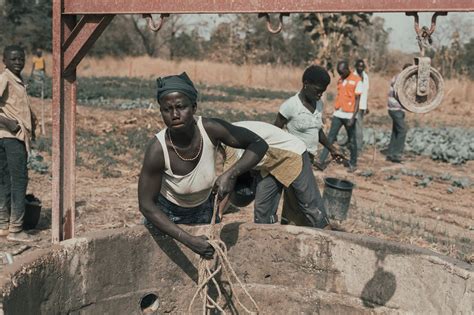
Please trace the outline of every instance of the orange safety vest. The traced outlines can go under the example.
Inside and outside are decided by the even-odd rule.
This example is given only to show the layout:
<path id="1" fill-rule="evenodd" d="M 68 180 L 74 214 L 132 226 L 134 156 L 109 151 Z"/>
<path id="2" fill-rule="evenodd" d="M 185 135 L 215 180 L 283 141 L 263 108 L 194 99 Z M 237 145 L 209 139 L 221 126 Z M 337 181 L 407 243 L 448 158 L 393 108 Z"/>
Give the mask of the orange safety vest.
<path id="1" fill-rule="evenodd" d="M 338 80 L 337 89 L 337 94 L 335 102 L 335 110 L 341 109 L 345 112 L 353 113 L 355 110 L 355 102 L 356 96 L 360 95 L 360 93 L 356 93 L 356 88 L 357 84 L 362 80 L 358 75 L 352 73 L 344 80 L 340 79 Z M 345 84 L 343 84 L 345 80 Z"/>

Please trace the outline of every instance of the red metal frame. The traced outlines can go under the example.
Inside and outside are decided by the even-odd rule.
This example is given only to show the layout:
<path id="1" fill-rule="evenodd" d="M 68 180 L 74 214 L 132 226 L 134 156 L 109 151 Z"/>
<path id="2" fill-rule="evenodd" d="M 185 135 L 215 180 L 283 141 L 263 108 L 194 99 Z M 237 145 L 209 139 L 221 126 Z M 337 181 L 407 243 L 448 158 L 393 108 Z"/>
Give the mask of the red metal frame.
<path id="1" fill-rule="evenodd" d="M 75 182 L 76 132 L 76 118 L 75 120 L 77 94 L 76 67 L 115 15 L 85 15 L 77 22 L 77 15 L 63 15 L 63 0 L 53 0 L 53 83 L 52 116 L 53 120 L 52 141 L 53 150 L 52 167 L 52 242 L 54 243 L 74 237 L 75 219 Z"/>
<path id="2" fill-rule="evenodd" d="M 207 13 L 286 13 L 309 12 L 376 12 L 445 11 L 472 11 L 474 6 L 473 0 L 345 0 L 229 0 L 157 0 L 153 1 L 131 0 L 64 0 L 64 14 L 100 14 L 149 13 L 194 13 L 198 14 Z"/>
<path id="3" fill-rule="evenodd" d="M 53 98 L 52 115 L 53 119 L 52 200 L 52 239 L 53 243 L 74 237 L 75 215 L 75 140 L 76 130 L 75 121 L 77 88 L 76 79 L 76 67 L 116 14 L 171 13 L 290 13 L 307 12 L 397 12 L 474 11 L 474 1 L 470 0 L 348 0 L 202 0 L 157 0 L 151 1 L 131 0 L 53 0 Z M 78 15 L 82 16 L 77 23 Z"/>
<path id="4" fill-rule="evenodd" d="M 62 46 L 64 54 L 64 72 L 67 73 L 75 71 L 76 67 L 105 29 L 115 15 L 84 15 L 71 32 Z"/>

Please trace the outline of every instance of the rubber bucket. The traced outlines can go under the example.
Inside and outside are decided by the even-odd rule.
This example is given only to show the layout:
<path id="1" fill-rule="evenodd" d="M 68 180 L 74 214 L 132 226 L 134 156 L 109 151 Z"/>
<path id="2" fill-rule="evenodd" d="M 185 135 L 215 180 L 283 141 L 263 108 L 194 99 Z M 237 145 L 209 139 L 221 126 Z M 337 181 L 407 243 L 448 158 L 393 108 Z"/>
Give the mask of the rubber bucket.
<path id="1" fill-rule="evenodd" d="M 256 180 L 255 176 L 250 173 L 252 172 L 247 172 L 237 177 L 235 186 L 230 196 L 230 201 L 233 206 L 238 207 L 244 207 L 248 205 L 255 200 L 256 186 Z"/>
<path id="2" fill-rule="evenodd" d="M 26 230 L 30 230 L 35 228 L 39 222 L 41 210 L 42 208 L 41 201 L 33 195 L 32 194 L 28 194 L 25 198 L 25 213 L 24 217 L 23 228 Z"/>
<path id="3" fill-rule="evenodd" d="M 349 207 L 353 189 L 354 185 L 351 181 L 343 180 L 336 178 L 324 178 L 325 185 L 323 195 L 323 200 L 327 215 L 331 219 L 339 220 L 341 221 L 346 219 Z"/>

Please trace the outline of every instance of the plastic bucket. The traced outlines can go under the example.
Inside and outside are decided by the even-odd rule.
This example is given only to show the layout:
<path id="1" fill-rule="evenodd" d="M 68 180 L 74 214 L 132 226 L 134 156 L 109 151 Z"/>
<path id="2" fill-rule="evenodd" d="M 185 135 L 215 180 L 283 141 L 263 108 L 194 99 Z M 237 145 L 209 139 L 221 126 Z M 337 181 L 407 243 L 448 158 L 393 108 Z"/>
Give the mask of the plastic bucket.
<path id="1" fill-rule="evenodd" d="M 342 220 L 346 220 L 349 207 L 353 189 L 354 185 L 351 181 L 343 180 L 336 178 L 325 178 L 324 180 L 325 184 L 323 196 L 323 200 L 327 215 L 331 219 Z"/>
<path id="2" fill-rule="evenodd" d="M 236 207 L 244 207 L 248 205 L 255 200 L 256 186 L 256 180 L 254 175 L 250 172 L 247 172 L 237 177 L 236 183 L 233 191 L 230 196 L 230 203 Z"/>
<path id="3" fill-rule="evenodd" d="M 24 218 L 23 227 L 26 230 L 34 229 L 38 223 L 40 218 L 41 208 L 42 208 L 41 201 L 33 195 L 32 194 L 28 194 L 25 198 L 25 214 Z"/>

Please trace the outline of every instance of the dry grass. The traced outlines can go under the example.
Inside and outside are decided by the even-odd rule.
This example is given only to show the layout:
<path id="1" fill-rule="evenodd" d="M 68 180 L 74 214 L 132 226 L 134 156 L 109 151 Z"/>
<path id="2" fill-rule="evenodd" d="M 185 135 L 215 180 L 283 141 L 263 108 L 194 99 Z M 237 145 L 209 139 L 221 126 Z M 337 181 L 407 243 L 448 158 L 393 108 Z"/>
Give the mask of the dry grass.
<path id="1" fill-rule="evenodd" d="M 195 82 L 213 85 L 244 86 L 277 90 L 296 91 L 301 87 L 301 76 L 304 68 L 276 65 L 242 65 L 226 64 L 209 61 L 195 61 L 189 60 L 173 61 L 145 56 L 137 57 L 117 58 L 109 57 L 99 59 L 87 57 L 81 62 L 78 71 L 78 76 L 110 76 L 156 78 L 162 76 L 179 73 L 186 71 Z M 445 81 L 445 103 L 453 104 L 474 101 L 474 81 L 454 79 Z M 369 102 L 379 106 L 385 106 L 386 97 L 390 80 L 390 76 L 370 72 L 371 85 Z M 51 73 L 52 58 L 47 54 L 47 73 Z M 333 78 L 332 83 L 328 91 L 334 93 L 336 79 Z M 31 70 L 31 62 L 28 62 L 25 72 L 29 74 Z"/>
<path id="2" fill-rule="evenodd" d="M 148 78 L 154 78 L 179 73 L 186 71 L 191 78 L 197 82 L 215 85 L 248 86 L 253 86 L 262 88 L 277 89 L 285 88 L 291 90 L 298 88 L 301 77 L 302 70 L 291 67 L 284 66 L 264 65 L 244 65 L 240 66 L 232 64 L 225 64 L 208 61 L 192 61 L 188 60 L 178 61 L 173 61 L 156 58 L 144 57 L 126 58 L 119 60 L 110 58 L 106 58 L 99 60 L 90 58 L 85 60 L 80 67 L 80 73 L 85 76 L 98 75 L 131 76 L 140 76 Z"/>

